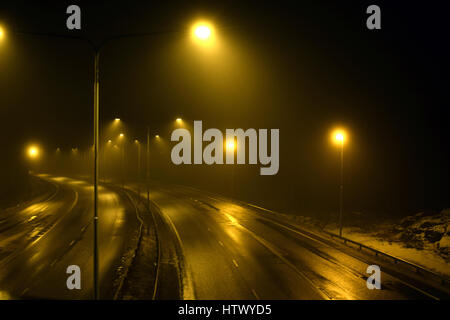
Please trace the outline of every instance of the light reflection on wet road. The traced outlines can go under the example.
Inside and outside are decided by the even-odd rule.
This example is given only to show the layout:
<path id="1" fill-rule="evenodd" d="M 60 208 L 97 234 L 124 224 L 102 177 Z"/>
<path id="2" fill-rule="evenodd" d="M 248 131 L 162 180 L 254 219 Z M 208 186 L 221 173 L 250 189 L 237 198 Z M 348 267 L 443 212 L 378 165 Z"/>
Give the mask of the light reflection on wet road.
<path id="1" fill-rule="evenodd" d="M 93 190 L 91 185 L 84 181 L 60 177 L 44 177 L 57 186 L 56 190 L 47 200 L 30 205 L 5 217 L 0 226 L 0 246 L 3 250 L 0 259 L 0 298 L 46 298 L 69 299 L 92 299 L 93 269 L 92 265 L 93 243 L 92 225 L 93 209 Z M 117 193 L 100 186 L 99 191 L 99 241 L 100 255 L 101 297 L 112 298 L 113 280 L 126 244 L 126 240 L 130 234 L 130 229 L 135 227 L 135 216 L 132 215 L 129 224 L 125 213 L 126 209 Z M 66 286 L 67 275 L 66 268 L 70 265 L 78 265 L 81 269 L 82 275 L 81 280 L 82 290 L 68 290 Z"/>
<path id="2" fill-rule="evenodd" d="M 328 244 L 302 234 L 290 231 L 270 219 L 266 219 L 260 212 L 247 206 L 237 204 L 217 195 L 210 195 L 192 188 L 177 186 L 152 186 L 150 193 L 150 198 L 175 228 L 179 236 L 191 281 L 184 286 L 198 299 L 392 299 L 429 298 L 386 273 L 382 274 L 382 290 L 368 290 L 366 284 L 367 276 L 366 272 L 367 264 L 343 252 Z"/>
<path id="3" fill-rule="evenodd" d="M 187 187 L 158 185 L 151 188 L 150 195 L 152 201 L 158 208 L 163 220 L 170 228 L 183 253 L 183 298 L 194 299 L 406 299 L 427 297 L 386 273 L 382 274 L 382 290 L 369 290 L 366 286 L 366 263 L 319 239 L 303 234 L 261 214 L 257 209 Z M 44 178 L 56 187 L 43 200 L 3 212 L 0 218 L 0 299 L 24 298 L 92 299 L 92 246 L 93 189 L 91 185 L 81 180 L 49 176 Z M 114 279 L 129 238 L 137 226 L 134 208 L 111 189 L 99 187 L 99 228 L 101 291 L 101 298 L 112 298 L 114 293 Z M 82 290 L 67 290 L 66 285 L 66 268 L 70 265 L 78 265 L 82 271 Z M 173 287 L 176 276 L 161 277 L 160 287 Z M 136 185 L 127 185 L 131 189 L 137 190 Z M 162 248 L 167 247 L 168 243 L 161 243 Z"/>

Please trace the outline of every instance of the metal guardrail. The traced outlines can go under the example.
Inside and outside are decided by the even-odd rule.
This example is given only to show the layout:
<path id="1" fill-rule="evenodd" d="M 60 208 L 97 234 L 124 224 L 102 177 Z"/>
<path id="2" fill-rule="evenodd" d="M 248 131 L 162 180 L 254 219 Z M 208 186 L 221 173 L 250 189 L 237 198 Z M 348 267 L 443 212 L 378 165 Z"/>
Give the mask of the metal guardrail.
<path id="1" fill-rule="evenodd" d="M 393 260 L 394 264 L 401 263 L 415 269 L 416 273 L 421 274 L 428 274 L 436 278 L 440 281 L 442 285 L 446 285 L 450 283 L 450 280 L 444 276 L 418 265 L 405 260 L 386 253 L 373 248 L 350 239 L 343 237 L 328 231 L 322 230 L 325 234 L 328 234 L 331 238 L 335 238 L 343 240 L 344 244 L 351 243 L 359 247 L 359 250 L 365 249 L 374 252 L 376 256 L 383 256 Z"/>

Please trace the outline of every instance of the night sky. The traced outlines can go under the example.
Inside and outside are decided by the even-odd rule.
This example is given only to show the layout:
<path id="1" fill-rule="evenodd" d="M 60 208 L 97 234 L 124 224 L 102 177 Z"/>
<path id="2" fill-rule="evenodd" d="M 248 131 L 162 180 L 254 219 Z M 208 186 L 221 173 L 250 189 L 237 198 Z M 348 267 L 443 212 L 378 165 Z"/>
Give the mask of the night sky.
<path id="1" fill-rule="evenodd" d="M 338 124 L 349 129 L 349 141 L 345 151 L 346 210 L 384 212 L 401 215 L 450 207 L 450 188 L 448 64 L 448 7 L 441 2 L 379 1 L 308 1 L 277 2 L 259 1 L 226 1 L 214 3 L 203 1 L 159 3 L 146 1 L 104 2 L 59 1 L 37 2 L 12 1 L 0 4 L 0 20 L 7 33 L 0 47 L 0 90 L 2 161 L 8 163 L 19 161 L 24 145 L 30 141 L 38 141 L 48 149 L 92 146 L 93 56 L 91 48 L 83 41 L 19 35 L 13 32 L 29 32 L 79 36 L 97 42 L 114 35 L 157 31 L 164 34 L 146 38 L 123 39 L 108 43 L 101 51 L 100 100 L 101 125 L 105 126 L 118 116 L 132 129 L 135 136 L 144 137 L 146 124 L 169 140 L 170 122 L 179 116 L 187 121 L 202 120 L 204 128 L 280 128 L 280 170 L 276 176 L 259 177 L 259 166 L 237 168 L 239 198 L 280 210 L 305 212 L 338 210 L 338 150 L 329 142 L 329 131 Z M 227 168 L 160 165 L 177 174 L 161 173 L 156 177 L 221 192 L 221 181 Z M 198 17 L 213 21 L 222 46 L 214 53 L 199 52 L 187 39 L 190 26 Z M 67 15 L 65 11 L 69 4 L 79 4 L 82 11 L 82 31 L 68 31 L 65 26 Z M 366 29 L 366 7 L 372 4 L 380 5 L 382 14 L 382 30 Z M 4 164 L 1 170 L 10 170 Z"/>

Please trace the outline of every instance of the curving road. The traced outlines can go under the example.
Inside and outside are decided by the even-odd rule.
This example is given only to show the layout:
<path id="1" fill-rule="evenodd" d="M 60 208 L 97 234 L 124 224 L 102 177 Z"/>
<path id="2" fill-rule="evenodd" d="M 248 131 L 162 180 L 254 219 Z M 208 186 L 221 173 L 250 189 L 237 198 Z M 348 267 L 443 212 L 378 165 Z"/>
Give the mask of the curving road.
<path id="1" fill-rule="evenodd" d="M 12 210 L 1 213 L 0 220 L 0 299 L 34 298 L 55 299 L 92 299 L 93 270 L 92 266 L 93 244 L 92 224 L 93 210 L 93 186 L 84 181 L 62 177 L 40 176 L 53 185 L 52 191 L 44 197 Z M 100 298 L 113 298 L 117 271 L 121 264 L 121 258 L 125 251 L 130 237 L 136 228 L 137 221 L 134 210 L 128 200 L 122 200 L 118 193 L 106 188 L 99 187 L 99 228 L 100 268 Z M 81 290 L 68 290 L 66 284 L 67 277 L 66 270 L 69 265 L 78 265 L 81 270 Z"/>
<path id="2" fill-rule="evenodd" d="M 184 255 L 185 275 L 181 282 L 182 291 L 181 296 L 186 299 L 435 299 L 449 296 L 433 290 L 424 289 L 416 283 L 404 281 L 388 272 L 382 272 L 382 290 L 369 290 L 366 285 L 368 260 L 363 257 L 359 257 L 344 250 L 331 242 L 312 234 L 302 232 L 294 226 L 275 218 L 264 209 L 230 201 L 229 199 L 181 186 L 161 186 L 155 185 L 151 187 L 150 198 L 155 205 L 158 212 L 171 227 L 174 237 L 178 241 Z M 162 279 L 159 287 L 170 285 Z"/>
<path id="3" fill-rule="evenodd" d="M 159 241 L 156 290 L 152 287 L 155 274 L 153 257 L 143 255 L 144 267 L 130 269 L 139 272 L 134 285 L 145 285 L 144 296 L 159 299 L 424 299 L 449 298 L 446 294 L 416 281 L 405 280 L 396 270 L 382 268 L 382 290 L 369 290 L 366 286 L 366 267 L 377 259 L 355 253 L 314 233 L 307 232 L 266 210 L 194 189 L 180 186 L 152 185 L 150 193 L 153 215 L 148 215 L 144 209 L 141 214 L 146 224 L 140 248 L 151 252 L 156 243 L 150 239 L 154 220 Z M 0 213 L 0 299 L 33 298 L 64 299 L 92 299 L 92 234 L 93 187 L 84 181 L 61 177 L 41 176 L 53 186 L 47 194 L 21 206 Z M 117 274 L 121 270 L 123 254 L 129 251 L 131 239 L 138 229 L 135 207 L 119 188 L 100 187 L 99 201 L 100 285 L 101 299 L 112 299 L 117 289 Z M 68 290 L 66 286 L 66 267 L 77 264 L 82 270 L 82 290 Z M 146 193 L 141 185 L 141 196 L 145 199 Z M 128 184 L 128 188 L 138 190 L 136 185 Z"/>

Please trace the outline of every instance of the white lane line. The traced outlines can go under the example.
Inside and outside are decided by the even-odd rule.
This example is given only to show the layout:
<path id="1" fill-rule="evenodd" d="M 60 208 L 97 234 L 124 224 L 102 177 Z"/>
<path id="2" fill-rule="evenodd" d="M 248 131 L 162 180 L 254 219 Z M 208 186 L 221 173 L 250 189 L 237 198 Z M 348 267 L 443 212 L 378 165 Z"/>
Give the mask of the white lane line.
<path id="1" fill-rule="evenodd" d="M 184 252 L 185 252 L 183 243 L 177 229 L 169 215 L 165 213 L 157 207 L 158 211 L 162 214 L 161 216 L 163 219 L 169 226 L 175 234 L 179 244 L 183 258 L 184 266 L 182 269 L 183 276 L 182 277 L 182 300 L 191 300 L 195 299 L 195 294 L 193 282 L 192 275 L 190 268 L 190 266 L 186 260 L 184 256 Z"/>
<path id="2" fill-rule="evenodd" d="M 228 217 L 230 221 L 238 227 L 247 232 L 256 240 L 260 243 L 275 255 L 295 272 L 310 284 L 312 288 L 314 288 L 321 297 L 326 300 L 332 299 L 319 287 L 301 270 L 296 267 L 296 266 L 283 256 L 283 254 L 274 246 L 270 243 L 264 239 L 256 235 L 256 234 L 239 223 L 237 221 L 234 217 L 227 213 L 223 214 Z"/>
<path id="3" fill-rule="evenodd" d="M 26 294 L 29 290 L 29 288 L 27 288 L 23 290 L 21 294 L 22 296 Z"/>
<path id="4" fill-rule="evenodd" d="M 261 300 L 259 296 L 255 290 L 256 289 L 251 289 L 252 294 L 254 295 L 257 300 Z"/>
<path id="5" fill-rule="evenodd" d="M 273 219 L 268 218 L 259 216 L 265 220 L 270 222 L 290 231 L 300 235 L 301 236 L 311 240 L 322 245 L 329 247 L 330 245 L 323 240 L 318 235 L 319 239 L 310 236 L 300 231 L 278 222 Z M 398 278 L 388 273 L 392 277 L 407 286 L 431 298 L 436 300 L 440 300 L 439 298 L 432 295 L 406 282 L 405 282 Z M 244 204 L 257 209 L 270 213 L 277 214 L 281 213 L 271 210 L 248 203 L 243 202 Z M 219 202 L 225 201 L 227 200 L 220 200 L 214 197 L 207 195 L 206 197 L 212 200 Z M 364 263 L 368 263 L 349 253 L 344 253 Z M 232 218 L 231 221 L 236 223 L 236 219 Z M 248 229 L 239 224 L 238 225 L 249 231 Z M 229 218 L 230 218 L 230 214 L 226 214 Z M 238 206 L 243 207 L 242 204 Z M 325 297 L 328 298 L 328 296 Z"/>
<path id="6" fill-rule="evenodd" d="M 232 259 L 233 264 L 238 268 L 239 266 L 236 260 L 234 259 Z"/>
<path id="7" fill-rule="evenodd" d="M 52 267 L 57 263 L 58 259 L 57 259 L 53 260 L 53 262 L 49 265 Z"/>
<path id="8" fill-rule="evenodd" d="M 75 240 L 72 240 L 69 245 L 71 247 L 75 242 Z"/>
<path id="9" fill-rule="evenodd" d="M 218 241 L 219 244 L 223 247 L 224 247 L 224 244 L 220 241 Z"/>
<path id="10" fill-rule="evenodd" d="M 53 229 L 54 229 L 54 227 L 60 223 L 62 219 L 61 218 L 63 217 L 60 217 L 50 228 L 45 231 L 45 233 L 40 236 L 29 245 L 31 247 L 33 246 L 39 241 Z M 71 205 L 67 211 L 65 212 L 64 216 L 73 210 L 73 209 L 78 202 L 79 198 L 79 195 L 77 191 L 74 191 L 75 197 Z"/>

